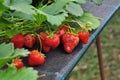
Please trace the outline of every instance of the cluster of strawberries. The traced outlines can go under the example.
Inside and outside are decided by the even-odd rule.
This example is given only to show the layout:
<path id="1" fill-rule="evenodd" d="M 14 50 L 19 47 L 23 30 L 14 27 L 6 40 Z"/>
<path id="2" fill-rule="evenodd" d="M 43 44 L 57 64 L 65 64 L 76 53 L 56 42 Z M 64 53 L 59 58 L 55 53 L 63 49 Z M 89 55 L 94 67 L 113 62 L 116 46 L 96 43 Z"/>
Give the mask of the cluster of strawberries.
<path id="1" fill-rule="evenodd" d="M 53 34 L 52 33 L 52 37 L 50 34 L 43 32 L 40 33 L 42 46 L 44 52 L 47 53 L 53 48 L 53 49 L 58 47 L 60 43 L 60 40 L 64 46 L 64 50 L 68 53 L 71 53 L 78 44 L 80 40 L 82 42 L 85 44 L 89 43 L 88 42 L 89 36 L 89 31 L 87 31 L 83 32 L 82 30 L 77 33 L 77 34 L 70 32 L 70 27 L 69 27 L 66 25 L 62 25 L 59 29 L 58 31 Z"/>
<path id="2" fill-rule="evenodd" d="M 28 48 L 32 48 L 34 45 L 37 39 L 35 35 L 31 34 L 28 34 L 24 36 L 21 34 L 17 34 L 11 38 L 11 42 L 13 42 L 15 48 L 23 48 L 24 46 Z M 28 58 L 28 64 L 31 66 L 35 66 L 39 65 L 44 64 L 45 60 L 45 58 L 44 54 L 43 54 L 37 50 L 32 50 L 29 55 Z M 20 68 L 24 67 L 24 64 L 22 60 L 18 58 L 17 58 L 12 61 L 15 65 L 17 69 L 22 69 Z"/>
<path id="3" fill-rule="evenodd" d="M 28 60 L 29 65 L 31 66 L 35 66 L 44 64 L 45 60 L 45 56 L 43 54 L 36 50 L 32 50 L 29 55 Z M 18 58 L 15 59 L 11 62 L 14 63 L 16 67 L 17 71 L 18 70 L 24 67 L 24 64 L 22 60 Z"/>
<path id="4" fill-rule="evenodd" d="M 39 45 L 40 44 L 43 51 L 43 52 L 47 53 L 51 51 L 50 50 L 57 48 L 59 45 L 61 41 L 64 47 L 64 49 L 67 53 L 71 53 L 78 44 L 80 41 L 85 44 L 89 43 L 88 42 L 89 36 L 89 31 L 85 31 L 81 30 L 76 34 L 70 31 L 70 27 L 69 27 L 66 25 L 62 25 L 57 31 L 53 33 L 42 32 L 41 31 L 39 35 L 28 34 L 24 36 L 21 34 L 16 34 L 16 35 L 12 37 L 11 42 L 13 42 L 15 47 L 16 48 L 20 48 L 24 47 L 24 46 L 28 48 L 32 48 L 34 45 L 36 41 L 38 41 L 37 44 L 39 41 Z M 43 64 L 45 60 L 45 56 L 40 52 L 39 52 L 36 50 L 32 50 L 31 53 L 30 52 L 28 59 L 29 57 L 29 63 L 31 66 Z"/>

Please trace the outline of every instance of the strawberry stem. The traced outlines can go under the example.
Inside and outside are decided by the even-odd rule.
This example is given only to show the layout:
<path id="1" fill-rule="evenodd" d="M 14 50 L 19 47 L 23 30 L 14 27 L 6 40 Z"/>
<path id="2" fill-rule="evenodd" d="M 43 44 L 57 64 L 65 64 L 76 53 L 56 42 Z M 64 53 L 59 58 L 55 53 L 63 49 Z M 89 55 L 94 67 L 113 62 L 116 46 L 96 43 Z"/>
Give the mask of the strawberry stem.
<path id="1" fill-rule="evenodd" d="M 40 38 L 40 37 L 42 37 L 37 34 L 38 39 L 40 43 L 40 53 L 42 50 L 42 42 Z"/>

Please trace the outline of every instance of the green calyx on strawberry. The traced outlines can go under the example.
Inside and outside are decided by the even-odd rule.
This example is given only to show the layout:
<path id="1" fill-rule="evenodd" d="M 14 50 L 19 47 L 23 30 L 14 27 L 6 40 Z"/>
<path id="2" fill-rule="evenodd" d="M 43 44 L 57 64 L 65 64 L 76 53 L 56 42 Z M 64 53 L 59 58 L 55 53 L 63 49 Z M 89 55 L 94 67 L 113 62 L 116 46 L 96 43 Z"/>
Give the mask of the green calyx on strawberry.
<path id="1" fill-rule="evenodd" d="M 53 33 L 50 33 L 45 39 L 45 44 L 52 48 L 57 48 L 58 47 L 60 43 L 60 39 L 59 36 Z"/>
<path id="2" fill-rule="evenodd" d="M 14 35 L 11 39 L 12 44 L 13 43 L 15 48 L 22 48 L 24 45 L 25 40 L 23 35 L 21 34 L 18 34 Z"/>
<path id="3" fill-rule="evenodd" d="M 36 50 L 32 50 L 29 55 L 28 58 L 28 62 L 30 66 L 36 66 L 44 64 L 45 60 L 45 56 L 40 52 Z"/>
<path id="4" fill-rule="evenodd" d="M 24 44 L 27 48 L 32 48 L 35 43 L 36 39 L 36 36 L 32 34 L 28 34 L 24 36 L 25 41 Z"/>
<path id="5" fill-rule="evenodd" d="M 92 23 L 88 21 L 85 26 L 87 27 L 85 28 L 90 28 L 92 25 Z"/>
<path id="6" fill-rule="evenodd" d="M 79 38 L 77 34 L 72 31 L 74 30 L 75 32 L 75 29 L 74 28 L 70 28 L 70 32 L 65 33 L 62 37 L 62 41 L 64 48 L 64 49 L 67 53 L 71 53 L 78 44 L 79 42 Z"/>
<path id="7" fill-rule="evenodd" d="M 21 59 L 15 59 L 12 61 L 15 65 L 17 70 L 18 70 L 24 67 L 24 64 Z"/>
<path id="8" fill-rule="evenodd" d="M 80 41 L 84 43 L 85 44 L 87 44 L 89 39 L 89 31 L 85 28 L 83 29 L 82 30 L 78 32 L 78 34 Z"/>

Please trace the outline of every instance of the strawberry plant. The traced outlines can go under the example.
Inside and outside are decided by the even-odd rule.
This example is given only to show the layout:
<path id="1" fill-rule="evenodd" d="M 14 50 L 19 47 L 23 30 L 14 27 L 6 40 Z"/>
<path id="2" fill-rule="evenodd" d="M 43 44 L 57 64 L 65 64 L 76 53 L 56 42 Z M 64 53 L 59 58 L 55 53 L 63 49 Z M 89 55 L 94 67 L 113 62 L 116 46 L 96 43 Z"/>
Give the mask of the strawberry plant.
<path id="1" fill-rule="evenodd" d="M 17 48 L 15 50 L 13 43 L 7 43 L 9 44 L 3 43 L 1 44 L 0 45 L 0 69 L 2 67 L 7 63 L 13 59 L 19 57 L 23 57 L 27 56 L 30 52 L 26 49 L 22 48 L 21 49 Z"/>
<path id="2" fill-rule="evenodd" d="M 4 43 L 0 44 L 0 76 L 1 80 L 8 80 L 9 79 L 16 80 L 19 76 L 16 75 L 23 75 L 24 74 L 26 77 L 27 80 L 27 75 L 33 74 L 29 80 L 36 80 L 37 76 L 37 72 L 35 71 L 31 68 L 25 68 L 21 69 L 19 68 L 21 68 L 23 67 L 23 62 L 22 62 L 18 59 L 19 60 L 16 59 L 15 58 L 26 56 L 29 54 L 29 51 L 25 49 L 21 48 L 23 49 L 15 49 L 13 44 L 11 43 L 5 44 L 7 43 Z M 8 67 L 4 70 L 1 70 L 1 69 L 3 66 L 7 66 Z M 13 60 L 13 63 L 15 64 L 11 64 L 8 62 L 12 61 L 13 58 L 14 59 L 16 60 Z M 18 79 L 22 79 L 25 77 L 21 77 Z M 19 71 L 16 70 L 18 69 L 20 69 Z M 15 67 L 16 65 L 16 69 Z M 20 73 L 21 71 L 22 73 Z"/>
<path id="3" fill-rule="evenodd" d="M 92 13 L 85 12 L 81 5 L 87 3 L 87 0 L 41 0 L 37 1 L 33 0 L 0 0 L 0 49 L 0 76 L 1 80 L 9 80 L 7 79 L 15 80 L 19 78 L 17 77 L 23 74 L 32 76 L 30 78 L 28 77 L 24 78 L 22 77 L 18 79 L 22 80 L 26 79 L 29 80 L 36 80 L 37 78 L 37 72 L 31 68 L 27 68 L 23 67 L 23 62 L 22 64 L 21 60 L 16 60 L 17 57 L 18 59 L 22 57 L 28 56 L 29 60 L 28 61 L 29 65 L 34 66 L 42 65 L 45 61 L 45 56 L 43 56 L 42 51 L 46 53 L 47 53 L 51 52 L 49 51 L 58 47 L 61 40 L 64 47 L 64 49 L 67 53 L 71 53 L 81 40 L 84 44 L 88 44 L 89 35 L 88 31 L 91 31 L 97 28 L 100 24 L 99 18 L 91 14 Z M 40 52 L 36 50 L 30 51 L 25 48 L 27 48 L 32 49 L 34 45 L 36 42 L 39 43 L 40 47 Z M 101 4 L 103 0 L 90 0 L 96 4 Z M 81 32 L 84 27 L 86 28 L 88 32 L 87 33 Z M 12 59 L 14 64 L 20 64 L 20 66 L 15 65 L 7 64 L 12 62 Z M 1 69 L 1 68 L 5 66 L 7 66 L 8 67 L 4 70 Z M 4 77 L 1 75 L 6 74 L 6 72 L 8 72 L 6 76 Z M 73 26 L 69 23 L 73 23 L 77 25 Z M 18 71 L 14 68 L 20 69 Z M 14 77 L 10 77 L 8 76 L 13 76 L 14 75 Z M 10 74 L 11 71 L 13 74 Z M 35 4 L 36 1 L 37 4 Z M 4 42 L 9 42 L 7 43 Z"/>
<path id="4" fill-rule="evenodd" d="M 13 43 L 9 43 L 5 44 L 7 43 L 3 43 L 1 44 L 0 45 L 0 76 L 1 80 L 10 80 L 8 79 L 15 80 L 17 79 L 22 80 L 20 79 L 25 80 L 25 79 L 32 80 L 37 80 L 38 76 L 37 72 L 38 74 L 38 72 L 32 68 L 26 67 L 24 67 L 24 64 L 22 60 L 18 58 L 23 57 L 29 56 L 27 55 L 30 54 L 30 50 L 29 52 L 28 50 L 23 48 L 19 49 L 20 48 L 14 48 L 14 47 Z M 43 60 L 40 62 L 42 64 L 44 61 L 44 57 L 42 58 L 43 57 L 39 57 Z M 32 56 L 34 57 L 37 55 Z M 29 75 L 30 77 L 27 76 Z M 5 69 L 4 67 L 5 65 Z"/>
<path id="5" fill-rule="evenodd" d="M 39 2 L 39 3 L 40 4 L 35 7 L 31 5 L 32 1 L 33 0 L 2 0 L 0 3 L 0 26 L 3 26 L 1 27 L 0 28 L 0 40 L 8 39 L 15 35 L 15 34 L 19 33 L 26 34 L 30 33 L 34 33 L 41 28 L 45 27 L 46 25 L 50 23 L 50 25 L 57 25 L 51 28 L 54 28 L 62 24 L 63 23 L 70 22 L 74 22 L 80 25 L 78 26 L 80 27 L 84 26 L 88 23 L 87 22 L 93 23 L 91 24 L 93 25 L 89 26 L 89 30 L 95 29 L 100 24 L 98 18 L 89 13 L 89 14 L 84 12 L 84 11 L 80 5 L 80 4 L 84 4 L 88 1 L 84 0 L 49 0 L 45 2 L 47 3 L 44 3 L 44 0 Z M 100 4 L 101 2 L 101 0 L 93 0 L 95 3 Z"/>

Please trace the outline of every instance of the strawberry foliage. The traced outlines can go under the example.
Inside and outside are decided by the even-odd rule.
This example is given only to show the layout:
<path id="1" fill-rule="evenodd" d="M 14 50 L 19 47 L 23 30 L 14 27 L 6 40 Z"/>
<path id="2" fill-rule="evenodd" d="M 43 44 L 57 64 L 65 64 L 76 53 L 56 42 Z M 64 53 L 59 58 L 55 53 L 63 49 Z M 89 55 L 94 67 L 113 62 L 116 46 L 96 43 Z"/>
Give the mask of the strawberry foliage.
<path id="1" fill-rule="evenodd" d="M 0 78 L 1 80 L 37 80 L 37 77 L 39 77 L 37 76 L 37 71 L 33 70 L 33 68 L 22 68 L 23 69 L 17 70 L 14 66 L 9 66 L 6 70 L 0 70 Z M 29 74 L 30 76 L 28 77 Z M 24 74 L 24 76 L 22 76 Z M 3 75 L 5 75 L 3 76 Z M 32 75 L 31 75 L 32 74 Z M 20 76 L 21 75 L 21 76 Z"/>
<path id="2" fill-rule="evenodd" d="M 29 51 L 28 50 L 23 48 L 21 49 L 15 48 L 17 49 L 14 48 L 13 43 L 4 43 L 0 44 L 0 69 L 2 67 L 7 63 L 13 59 L 17 57 L 24 57 L 28 55 L 29 53 Z"/>
<path id="3" fill-rule="evenodd" d="M 81 23 L 84 19 L 84 15 L 86 15 L 86 14 L 83 9 L 83 8 L 79 5 L 84 4 L 88 1 L 86 0 L 51 0 L 43 1 L 45 0 L 40 1 L 38 5 L 36 7 L 32 5 L 32 0 L 1 0 L 0 3 L 0 26 L 2 26 L 2 29 L 0 29 L 0 40 L 11 38 L 13 36 L 18 33 L 26 34 L 29 33 L 34 33 L 41 28 L 45 27 L 44 26 L 44 24 L 50 24 L 50 26 L 57 25 L 53 27 L 56 28 L 54 27 L 58 26 L 65 22 L 74 22 L 78 23 L 79 27 L 81 27 L 87 23 L 87 21 L 85 21 Z M 92 16 L 92 20 L 88 21 L 91 23 L 96 23 L 96 24 L 89 27 L 90 30 L 95 29 L 99 24 L 98 18 Z M 96 3 L 99 4 L 103 1 L 99 0 L 94 0 L 92 1 Z M 86 18 L 90 19 L 91 15 L 87 15 Z M 73 17 L 71 19 L 71 16 L 75 16 Z"/>
<path id="4" fill-rule="evenodd" d="M 37 73 L 38 72 L 32 69 L 34 68 L 21 68 L 23 67 L 23 63 L 19 61 L 20 62 L 16 61 L 18 62 L 15 61 L 15 63 L 14 61 L 15 65 L 13 64 L 7 64 L 11 62 L 9 61 L 13 61 L 11 60 L 16 58 L 23 57 L 24 57 L 28 55 L 29 53 L 29 51 L 23 48 L 21 49 L 14 49 L 14 47 L 12 43 L 9 43 L 5 44 L 7 43 L 2 43 L 1 45 L 0 43 L 0 79 L 3 80 L 10 80 L 8 79 L 13 80 L 26 80 L 24 79 L 31 80 L 37 80 L 38 76 Z M 5 66 L 6 64 L 7 68 L 3 70 L 4 69 L 1 69 L 4 65 Z M 19 70 L 16 69 L 18 69 L 19 67 Z M 30 77 L 27 76 L 29 75 Z M 18 67 L 17 65 L 18 63 Z M 15 67 L 16 64 L 16 68 Z M 21 78 L 20 76 L 21 74 Z"/>
<path id="5" fill-rule="evenodd" d="M 43 50 L 43 52 L 48 53 L 49 51 L 58 47 L 61 41 L 64 46 L 64 50 L 68 53 L 71 53 L 76 46 L 78 45 L 79 41 L 81 41 L 85 44 L 87 44 L 89 39 L 89 35 L 85 36 L 82 31 L 82 38 L 80 34 L 78 33 L 81 29 L 86 28 L 87 31 L 90 31 L 96 29 L 100 24 L 99 18 L 94 16 L 90 13 L 85 12 L 81 5 L 82 4 L 86 4 L 88 0 L 38 0 L 40 1 L 36 5 L 32 5 L 34 0 L 0 0 L 0 51 L 0 79 L 3 80 L 37 80 L 37 71 L 36 71 L 31 68 L 27 68 L 23 67 L 23 62 L 18 60 L 17 61 L 19 61 L 21 65 L 19 71 L 17 66 L 15 69 L 15 64 L 11 64 L 13 63 L 12 62 L 12 60 L 27 56 L 29 57 L 29 65 L 34 66 L 43 64 L 45 61 L 45 57 L 42 53 L 41 51 Z M 32 50 L 36 52 L 33 53 L 28 50 L 22 47 L 31 48 L 32 48 L 35 43 L 36 40 L 40 44 L 40 48 L 41 48 L 40 52 L 36 50 Z M 96 4 L 101 4 L 103 0 L 90 0 Z M 78 25 L 73 27 L 68 23 L 74 23 Z M 22 40 L 20 36 L 15 37 L 16 33 L 22 35 Z M 37 39 L 35 39 L 37 38 L 30 35 L 32 34 L 37 35 L 38 33 Z M 5 70 L 1 70 L 4 66 L 8 66 Z M 39 30 L 44 30 L 40 34 Z M 84 38 L 83 40 L 83 36 L 86 38 L 85 40 Z M 5 43 L 6 41 L 10 43 Z M 10 40 L 11 38 L 11 42 L 9 42 Z M 36 60 L 36 56 L 37 54 L 37 58 Z M 15 61 L 15 62 L 13 61 L 15 63 L 17 62 Z"/>

